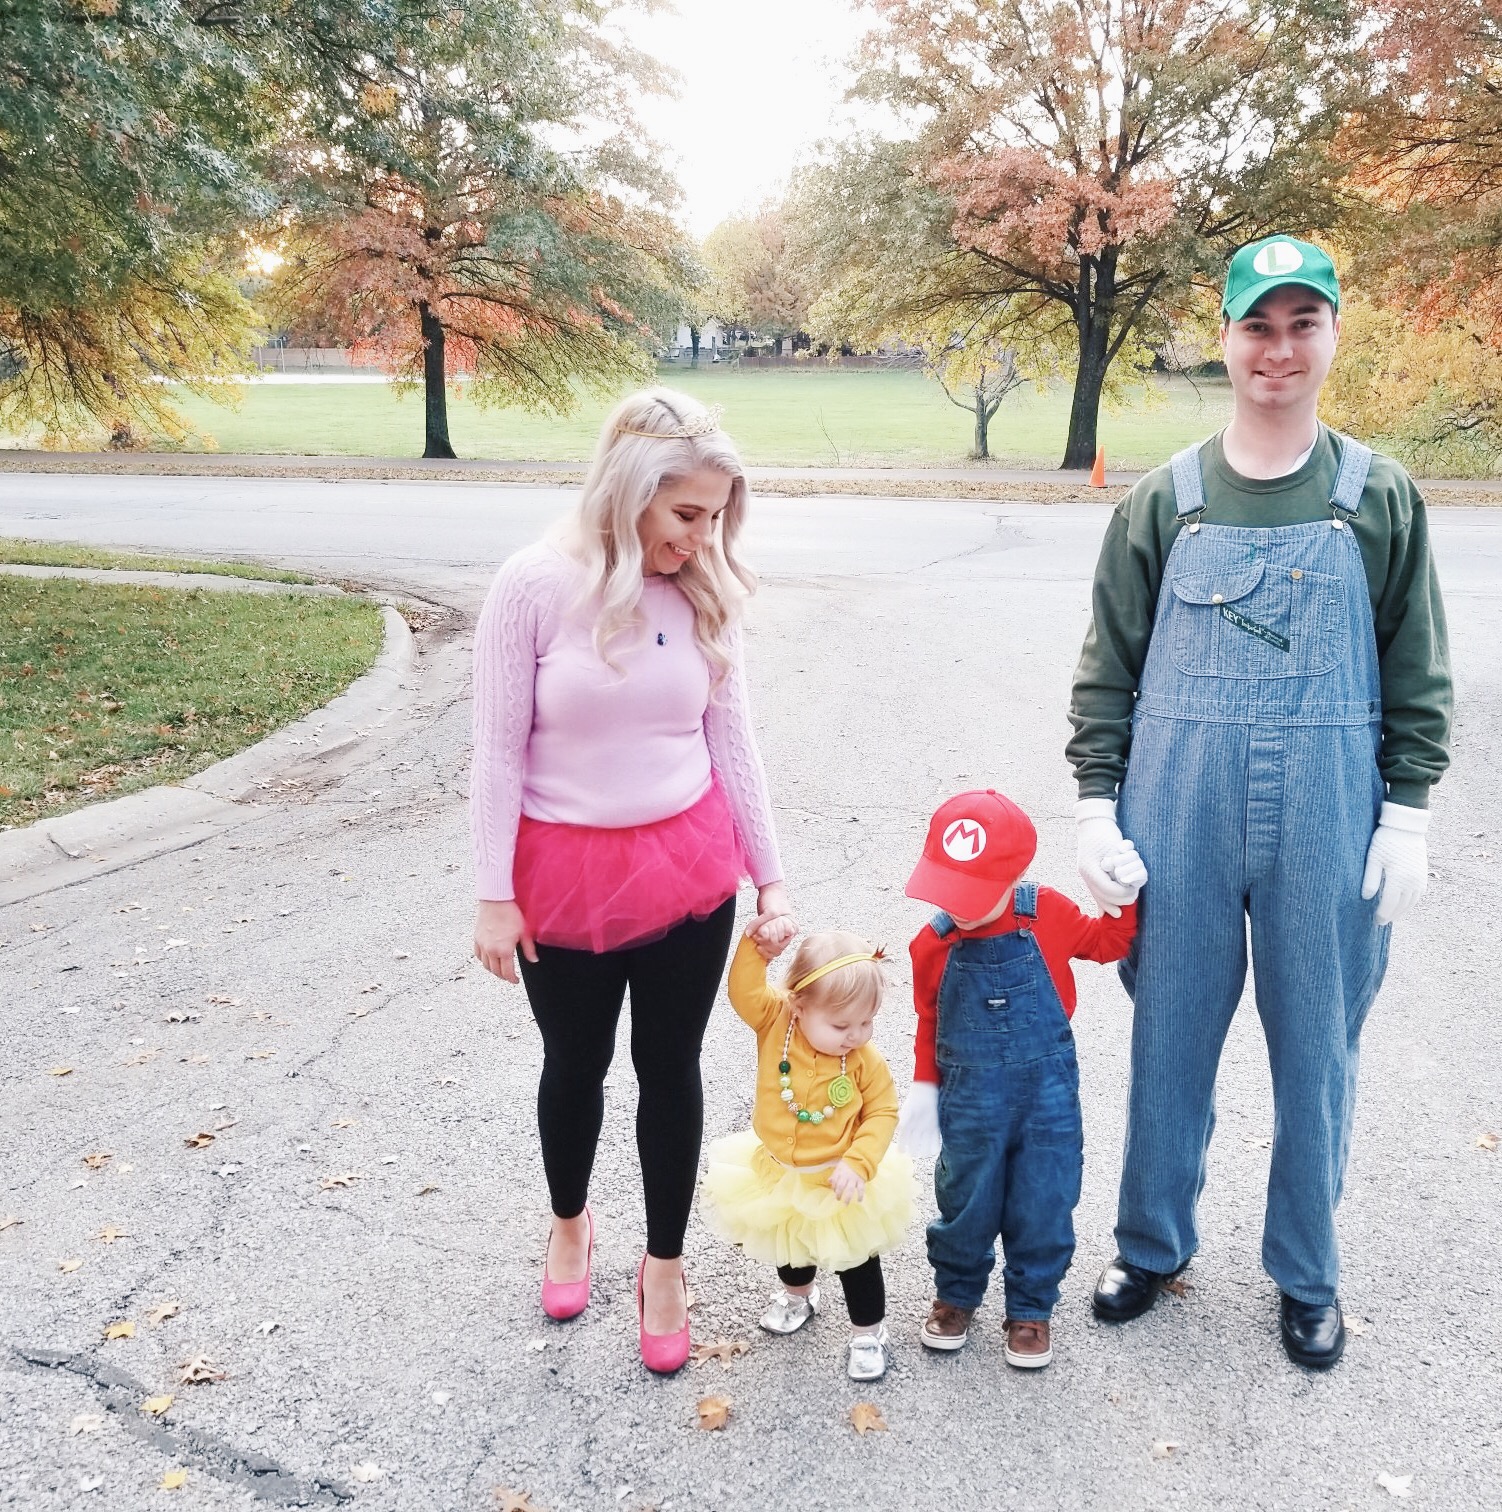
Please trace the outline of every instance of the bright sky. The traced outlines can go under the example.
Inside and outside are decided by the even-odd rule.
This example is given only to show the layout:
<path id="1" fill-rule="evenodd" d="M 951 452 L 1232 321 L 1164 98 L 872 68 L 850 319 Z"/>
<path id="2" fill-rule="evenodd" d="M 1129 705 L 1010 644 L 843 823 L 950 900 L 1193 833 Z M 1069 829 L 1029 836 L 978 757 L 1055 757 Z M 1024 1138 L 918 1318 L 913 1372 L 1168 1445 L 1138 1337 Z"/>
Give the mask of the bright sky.
<path id="1" fill-rule="evenodd" d="M 644 100 L 640 114 L 646 128 L 677 155 L 677 176 L 685 195 L 682 216 L 692 234 L 701 237 L 728 215 L 755 208 L 766 196 L 779 192 L 804 151 L 822 137 L 846 135 L 853 116 L 842 100 L 850 76 L 849 63 L 859 39 L 870 26 L 870 13 L 857 13 L 854 0 L 676 0 L 676 13 L 629 17 L 625 29 L 642 48 L 677 70 L 684 80 L 679 100 Z"/>

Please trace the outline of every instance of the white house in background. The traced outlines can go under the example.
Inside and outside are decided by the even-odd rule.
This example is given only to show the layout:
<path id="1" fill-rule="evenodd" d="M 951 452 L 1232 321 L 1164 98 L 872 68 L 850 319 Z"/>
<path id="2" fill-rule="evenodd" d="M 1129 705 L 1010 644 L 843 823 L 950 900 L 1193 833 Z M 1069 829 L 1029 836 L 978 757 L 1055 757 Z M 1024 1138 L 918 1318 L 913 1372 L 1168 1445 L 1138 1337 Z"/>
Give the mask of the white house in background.
<path id="1" fill-rule="evenodd" d="M 723 326 L 717 319 L 711 318 L 699 327 L 701 359 L 708 359 L 716 351 L 723 350 L 729 346 Z M 674 351 L 686 353 L 692 351 L 692 340 L 689 326 L 685 323 L 679 325 L 673 345 Z"/>

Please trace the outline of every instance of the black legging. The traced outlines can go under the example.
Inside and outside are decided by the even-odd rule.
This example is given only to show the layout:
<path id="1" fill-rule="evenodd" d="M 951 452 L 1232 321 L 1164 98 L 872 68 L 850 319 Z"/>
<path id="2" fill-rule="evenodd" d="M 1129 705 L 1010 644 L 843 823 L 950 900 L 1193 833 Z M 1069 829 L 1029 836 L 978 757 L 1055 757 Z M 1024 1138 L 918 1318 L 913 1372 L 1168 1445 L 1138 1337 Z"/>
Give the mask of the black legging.
<path id="1" fill-rule="evenodd" d="M 617 1022 L 628 986 L 631 994 L 631 1052 L 639 1087 L 636 1127 L 647 1219 L 647 1253 L 661 1259 L 679 1257 L 693 1201 L 703 1126 L 703 1102 L 699 1063 L 702 1040 L 728 955 L 735 908 L 733 897 L 703 921 L 687 920 L 651 944 L 602 953 L 538 945 L 536 964 L 520 957 L 521 972 L 545 1049 L 537 1106 L 544 1167 L 554 1213 L 565 1220 L 583 1212 L 603 1118 L 605 1078 L 614 1053 Z"/>
<path id="2" fill-rule="evenodd" d="M 837 1273 L 842 1284 L 850 1320 L 854 1327 L 863 1329 L 873 1327 L 883 1321 L 885 1314 L 885 1286 L 879 1255 L 873 1255 L 855 1268 Z M 790 1287 L 804 1287 L 814 1279 L 817 1270 L 814 1266 L 802 1267 L 779 1266 L 777 1272 L 784 1285 Z"/>

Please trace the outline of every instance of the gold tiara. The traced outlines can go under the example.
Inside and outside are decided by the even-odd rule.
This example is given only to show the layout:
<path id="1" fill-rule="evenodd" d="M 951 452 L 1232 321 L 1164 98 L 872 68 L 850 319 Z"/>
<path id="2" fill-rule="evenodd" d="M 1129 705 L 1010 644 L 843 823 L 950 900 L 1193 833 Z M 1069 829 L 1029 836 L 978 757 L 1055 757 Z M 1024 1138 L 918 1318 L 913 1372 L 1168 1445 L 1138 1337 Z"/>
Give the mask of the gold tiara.
<path id="1" fill-rule="evenodd" d="M 795 994 L 830 973 L 845 966 L 866 961 L 879 962 L 885 960 L 885 952 L 883 947 L 878 947 L 875 951 L 854 953 L 841 956 L 809 971 L 786 989 L 791 994 Z"/>
<path id="2" fill-rule="evenodd" d="M 723 412 L 723 406 L 715 404 L 708 407 L 702 415 L 690 417 L 680 423 L 676 429 L 665 431 L 647 430 L 621 424 L 616 427 L 616 434 L 639 436 L 654 439 L 686 439 L 699 437 L 714 433 L 720 429 L 720 422 Z"/>

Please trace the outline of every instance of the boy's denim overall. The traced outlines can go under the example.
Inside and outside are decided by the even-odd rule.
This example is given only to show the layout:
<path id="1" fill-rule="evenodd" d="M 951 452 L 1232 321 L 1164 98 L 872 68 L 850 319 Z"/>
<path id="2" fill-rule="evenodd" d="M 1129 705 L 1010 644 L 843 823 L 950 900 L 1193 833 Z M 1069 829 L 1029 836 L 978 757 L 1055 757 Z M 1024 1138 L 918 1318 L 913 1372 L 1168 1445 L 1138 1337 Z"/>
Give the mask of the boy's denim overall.
<path id="1" fill-rule="evenodd" d="M 1037 885 L 1024 882 L 1016 887 L 1017 930 L 989 937 L 956 939 L 950 950 L 939 989 L 936 1059 L 942 1076 L 937 1107 L 943 1148 L 934 1170 L 939 1216 L 927 1229 L 927 1246 L 939 1300 L 964 1309 L 979 1307 L 995 1262 L 995 1238 L 1003 1240 L 1006 1316 L 1034 1320 L 1049 1319 L 1074 1251 L 1073 1211 L 1082 1190 L 1082 1128 L 1076 1055 L 1070 1025 L 1031 927 L 1037 908 Z M 941 937 L 955 929 L 951 917 L 940 912 L 931 923 Z"/>
<path id="2" fill-rule="evenodd" d="M 1172 1272 L 1196 1253 L 1196 1211 L 1214 1119 L 1214 1081 L 1226 1034 L 1245 982 L 1249 917 L 1256 1003 L 1268 1046 L 1274 1101 L 1273 1141 L 1262 1252 L 1263 1264 L 1281 1290 L 1302 1301 L 1327 1305 L 1336 1299 L 1338 1259 L 1334 1222 L 1349 1147 L 1360 1029 L 1384 975 L 1390 931 L 1375 925 L 1375 904 L 1360 897 L 1365 858 L 1385 791 L 1377 767 L 1383 710 L 1368 581 L 1352 529 L 1371 452 L 1345 440 L 1330 520 L 1266 529 L 1199 524 L 1205 503 L 1196 449 L 1174 459 L 1179 532 L 1168 557 L 1137 701 L 1119 818 L 1149 868 L 1135 943 L 1120 972 L 1135 1005 L 1128 1124 L 1116 1235 L 1122 1257 L 1154 1272 Z"/>

